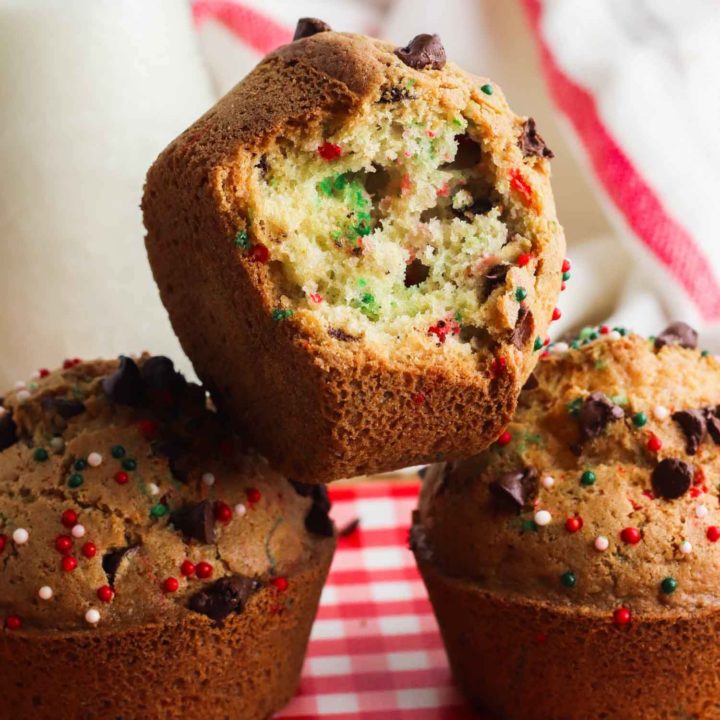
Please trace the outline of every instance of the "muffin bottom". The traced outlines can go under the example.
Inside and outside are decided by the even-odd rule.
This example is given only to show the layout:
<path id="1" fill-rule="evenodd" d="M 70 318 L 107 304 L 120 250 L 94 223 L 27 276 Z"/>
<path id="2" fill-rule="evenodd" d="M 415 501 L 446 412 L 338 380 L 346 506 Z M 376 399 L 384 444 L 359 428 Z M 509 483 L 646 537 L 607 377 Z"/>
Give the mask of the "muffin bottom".
<path id="1" fill-rule="evenodd" d="M 0 687 L 0 720 L 194 720 L 262 720 L 286 704 L 296 691 L 313 620 L 333 555 L 335 540 L 320 541 L 312 564 L 291 577 L 288 588 L 282 593 L 269 585 L 252 597 L 241 614 L 229 616 L 220 627 L 204 616 L 193 614 L 183 621 L 123 629 L 48 633 L 7 631 L 0 636 L 0 665 L 3 677 Z"/>
<path id="2" fill-rule="evenodd" d="M 466 697 L 476 706 L 502 720 L 693 720 L 717 720 L 720 714 L 720 609 L 640 617 L 627 626 L 615 626 L 610 613 L 555 606 L 537 601 L 510 598 L 482 590 L 476 584 L 444 575 L 433 563 L 415 555 L 438 621 L 455 680 Z"/>

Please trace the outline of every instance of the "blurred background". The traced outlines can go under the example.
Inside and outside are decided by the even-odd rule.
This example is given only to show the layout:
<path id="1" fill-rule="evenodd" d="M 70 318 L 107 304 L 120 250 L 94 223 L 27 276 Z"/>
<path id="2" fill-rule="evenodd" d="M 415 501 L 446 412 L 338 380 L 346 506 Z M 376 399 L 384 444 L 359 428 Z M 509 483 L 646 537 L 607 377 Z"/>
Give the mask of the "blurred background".
<path id="1" fill-rule="evenodd" d="M 552 166 L 556 204 L 568 238 L 573 274 L 560 305 L 564 317 L 553 326 L 557 335 L 589 323 L 619 324 L 652 334 L 671 319 L 684 319 L 700 328 L 703 346 L 720 353 L 720 239 L 715 218 L 720 192 L 720 90 L 720 4 L 711 0 L 392 0 L 0 0 L 0 331 L 2 354 L 0 381 L 5 385 L 27 377 L 40 366 L 54 367 L 64 359 L 147 350 L 182 358 L 146 263 L 139 205 L 145 171 L 163 147 L 241 78 L 265 53 L 290 40 L 298 16 L 318 16 L 337 30 L 370 33 L 402 45 L 421 32 L 439 32 L 451 60 L 500 84 L 517 114 L 532 115 L 555 156 Z"/>

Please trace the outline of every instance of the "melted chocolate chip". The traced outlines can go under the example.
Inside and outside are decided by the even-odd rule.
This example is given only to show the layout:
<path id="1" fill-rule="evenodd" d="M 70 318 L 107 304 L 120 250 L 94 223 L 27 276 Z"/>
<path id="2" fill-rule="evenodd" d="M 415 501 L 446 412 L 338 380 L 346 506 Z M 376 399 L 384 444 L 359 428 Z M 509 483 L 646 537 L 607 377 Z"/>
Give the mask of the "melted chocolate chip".
<path id="1" fill-rule="evenodd" d="M 208 500 L 204 500 L 196 504 L 187 505 L 171 514 L 170 521 L 175 528 L 182 533 L 186 540 L 195 539 L 202 543 L 207 544 L 215 542 L 214 516 L 212 503 Z"/>
<path id="2" fill-rule="evenodd" d="M 0 451 L 5 450 L 17 442 L 17 426 L 13 419 L 10 411 L 7 411 L 0 419 Z"/>
<path id="3" fill-rule="evenodd" d="M 175 370 L 173 362 L 169 358 L 162 356 L 153 356 L 145 361 L 140 369 L 140 375 L 146 386 L 151 392 L 160 393 L 170 393 L 175 399 L 186 388 L 187 382 L 182 374 Z"/>
<path id="4" fill-rule="evenodd" d="M 124 405 L 135 406 L 140 405 L 145 397 L 145 386 L 137 364 L 129 357 L 121 356 L 119 367 L 112 375 L 105 377 L 102 381 L 102 387 L 104 392 L 113 402 Z"/>
<path id="5" fill-rule="evenodd" d="M 107 577 L 109 586 L 113 587 L 118 570 L 124 558 L 129 555 L 133 554 L 139 549 L 137 545 L 123 547 L 112 549 L 105 553 L 102 558 L 102 567 Z"/>
<path id="6" fill-rule="evenodd" d="M 657 496 L 667 499 L 675 499 L 680 497 L 686 493 L 690 488 L 693 476 L 693 470 L 689 465 L 681 460 L 673 458 L 668 458 L 663 460 L 657 465 L 653 471 L 651 480 L 653 489 Z"/>
<path id="7" fill-rule="evenodd" d="M 260 586 L 259 581 L 240 575 L 234 575 L 221 578 L 194 594 L 189 600 L 189 608 L 195 612 L 203 614 L 216 622 L 220 622 L 233 612 L 242 612 L 248 599 Z"/>
<path id="8" fill-rule="evenodd" d="M 168 435 L 152 443 L 151 448 L 155 455 L 161 455 L 167 458 L 169 468 L 173 476 L 180 482 L 184 483 L 188 480 L 189 468 L 187 464 L 186 454 L 190 444 L 187 440 L 175 435 Z"/>
<path id="9" fill-rule="evenodd" d="M 549 159 L 554 158 L 554 153 L 548 148 L 543 139 L 537 132 L 535 120 L 531 117 L 524 122 L 521 135 L 518 144 L 522 151 L 524 157 L 533 156 L 543 157 Z"/>
<path id="10" fill-rule="evenodd" d="M 539 382 L 536 375 L 533 373 L 531 373 L 523 387 L 521 391 L 530 391 L 535 389 L 539 387 Z"/>
<path id="11" fill-rule="evenodd" d="M 689 410 L 685 411 L 678 411 L 672 414 L 672 419 L 677 422 L 686 438 L 686 452 L 690 455 L 695 455 L 699 446 L 707 434 L 707 423 L 705 413 L 700 410 Z"/>
<path id="12" fill-rule="evenodd" d="M 720 414 L 719 416 L 720 409 L 716 407 L 717 408 L 706 408 L 705 411 L 707 430 L 709 435 L 715 443 L 720 445 Z"/>
<path id="13" fill-rule="evenodd" d="M 497 500 L 506 504 L 510 504 L 519 509 L 531 509 L 538 494 L 539 484 L 537 473 L 533 468 L 526 468 L 522 471 L 507 473 L 492 481 L 489 486 L 491 492 Z"/>
<path id="14" fill-rule="evenodd" d="M 338 537 L 348 537 L 354 534 L 358 529 L 360 525 L 360 518 L 355 518 L 349 522 L 338 531 Z"/>
<path id="15" fill-rule="evenodd" d="M 326 487 L 322 485 L 307 484 L 291 480 L 289 481 L 300 496 L 312 498 L 312 505 L 306 516 L 305 525 L 308 532 L 325 537 L 332 537 L 334 534 L 334 525 L 328 514 L 330 510 L 331 506 Z"/>
<path id="16" fill-rule="evenodd" d="M 698 332 L 684 322 L 679 321 L 671 324 L 655 338 L 655 348 L 659 349 L 667 345 L 679 345 L 684 348 L 695 349 L 698 343 Z"/>
<path id="17" fill-rule="evenodd" d="M 330 328 L 327 333 L 332 337 L 338 340 L 345 342 L 357 341 L 360 338 L 347 333 L 343 330 L 339 328 Z"/>
<path id="18" fill-rule="evenodd" d="M 578 413 L 581 441 L 588 441 L 598 436 L 610 422 L 614 422 L 624 417 L 624 409 L 612 402 L 603 392 L 594 392 L 586 397 Z"/>
<path id="19" fill-rule="evenodd" d="M 534 334 L 534 319 L 531 311 L 527 308 L 523 306 L 519 310 L 515 326 L 510 335 L 510 342 L 519 349 L 524 349 Z"/>
<path id="20" fill-rule="evenodd" d="M 409 99 L 413 99 L 414 97 L 407 88 L 394 86 L 388 88 L 384 88 L 378 101 L 381 104 L 393 103 Z"/>
<path id="21" fill-rule="evenodd" d="M 406 266 L 404 282 L 405 286 L 408 287 L 417 286 L 426 280 L 429 276 L 430 268 L 417 258 L 416 258 Z"/>
<path id="22" fill-rule="evenodd" d="M 428 68 L 437 69 L 442 69 L 446 63 L 446 56 L 444 48 L 438 34 L 420 34 L 415 37 L 406 47 L 398 48 L 394 51 L 397 57 L 410 67 L 420 70 Z"/>
<path id="23" fill-rule="evenodd" d="M 79 400 L 71 398 L 52 397 L 46 396 L 41 399 L 41 406 L 44 411 L 50 413 L 55 413 L 64 419 L 69 419 L 85 412 L 86 406 Z"/>
<path id="24" fill-rule="evenodd" d="M 500 263 L 491 267 L 485 274 L 484 298 L 487 299 L 492 293 L 496 289 L 505 285 L 506 277 L 511 268 L 510 263 Z"/>
<path id="25" fill-rule="evenodd" d="M 293 38 L 294 41 L 304 38 L 312 36 L 319 33 L 330 31 L 332 30 L 330 26 L 320 19 L 309 17 L 299 18 Z"/>

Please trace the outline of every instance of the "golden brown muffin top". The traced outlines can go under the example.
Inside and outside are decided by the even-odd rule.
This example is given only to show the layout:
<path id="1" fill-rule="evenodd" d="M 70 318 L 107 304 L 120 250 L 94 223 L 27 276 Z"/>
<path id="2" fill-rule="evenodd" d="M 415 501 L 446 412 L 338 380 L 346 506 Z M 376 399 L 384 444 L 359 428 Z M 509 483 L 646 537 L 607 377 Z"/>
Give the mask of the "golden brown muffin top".
<path id="1" fill-rule="evenodd" d="M 176 372 L 168 358 L 144 355 L 136 360 L 122 356 L 119 361 L 69 361 L 54 373 L 43 369 L 29 383 L 22 383 L 0 403 L 0 615 L 7 630 L 69 630 L 175 620 L 195 611 L 217 622 L 231 612 L 241 611 L 248 596 L 265 584 L 278 593 L 278 605 L 296 567 L 311 560 L 316 543 L 334 534 L 323 489 L 290 484 L 243 444 L 207 406 L 205 392 Z"/>
<path id="2" fill-rule="evenodd" d="M 447 574 L 468 579 L 494 592 L 611 612 L 649 613 L 720 605 L 718 574 L 720 527 L 720 360 L 696 349 L 697 335 L 683 323 L 676 323 L 656 338 L 648 339 L 621 331 L 587 329 L 571 347 L 559 342 L 546 353 L 522 395 L 515 417 L 498 443 L 471 460 L 431 467 L 422 490 L 415 541 Z"/>

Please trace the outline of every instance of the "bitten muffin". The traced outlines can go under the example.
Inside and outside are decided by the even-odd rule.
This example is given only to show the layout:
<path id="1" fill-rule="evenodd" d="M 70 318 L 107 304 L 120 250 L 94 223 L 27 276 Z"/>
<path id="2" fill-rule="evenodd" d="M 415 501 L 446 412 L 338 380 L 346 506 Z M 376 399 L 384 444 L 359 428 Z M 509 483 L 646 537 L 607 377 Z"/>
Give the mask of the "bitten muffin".
<path id="1" fill-rule="evenodd" d="M 720 629 L 720 514 L 718 472 L 720 465 L 720 360 L 695 349 L 697 335 L 679 322 L 651 341 L 622 331 L 586 330 L 579 341 L 554 345 L 523 392 L 505 443 L 467 461 L 433 466 L 426 475 L 411 542 L 436 613 L 456 680 L 471 701 L 506 720 L 720 719 L 720 652 L 716 643 Z"/>
<path id="2" fill-rule="evenodd" d="M 535 363 L 560 290 L 564 244 L 551 193 L 549 151 L 531 119 L 513 115 L 499 87 L 448 62 L 438 36 L 419 35 L 403 48 L 363 36 L 334 32 L 318 21 L 300 21 L 296 41 L 275 51 L 201 119 L 168 146 L 149 171 L 143 203 L 148 254 L 160 292 L 183 347 L 215 399 L 277 467 L 294 478 L 310 482 L 379 471 L 480 451 L 493 441 L 510 418 L 520 390 Z"/>
<path id="3" fill-rule="evenodd" d="M 265 461 L 244 447 L 207 405 L 204 390 L 185 381 L 167 358 L 143 356 L 112 361 L 69 361 L 57 372 L 40 371 L 37 378 L 7 395 L 0 409 L 0 626 L 0 708 L 12 708 L 12 718 L 66 720 L 177 718 L 185 720 L 267 718 L 294 694 L 306 645 L 336 541 L 323 486 L 294 485 L 269 469 Z"/>

